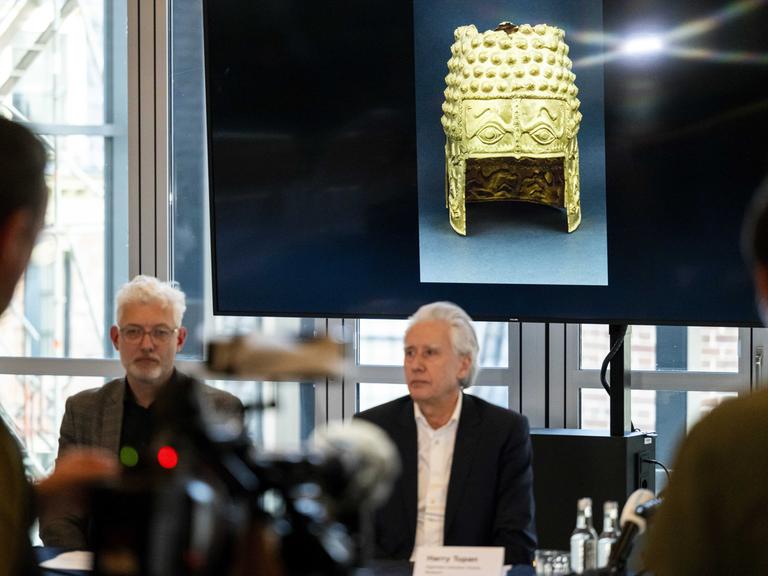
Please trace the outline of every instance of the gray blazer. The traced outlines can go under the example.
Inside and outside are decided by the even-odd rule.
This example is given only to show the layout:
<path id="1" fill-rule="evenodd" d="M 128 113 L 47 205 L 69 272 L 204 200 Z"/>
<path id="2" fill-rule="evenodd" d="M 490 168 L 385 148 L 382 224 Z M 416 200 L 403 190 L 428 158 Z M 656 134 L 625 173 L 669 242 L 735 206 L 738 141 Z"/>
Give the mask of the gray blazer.
<path id="1" fill-rule="evenodd" d="M 122 431 L 123 407 L 127 383 L 124 377 L 110 381 L 99 388 L 86 390 L 72 396 L 67 399 L 60 431 L 58 456 L 60 456 L 70 448 L 77 446 L 98 447 L 117 455 Z M 45 545 L 73 549 L 87 549 L 86 535 L 88 520 L 81 510 L 72 508 L 65 509 L 62 505 L 57 511 L 40 516 L 40 535 Z M 243 406 L 240 400 L 230 393 L 200 383 L 216 413 L 232 415 L 242 418 Z M 192 379 L 176 370 L 173 377 L 186 380 Z"/>

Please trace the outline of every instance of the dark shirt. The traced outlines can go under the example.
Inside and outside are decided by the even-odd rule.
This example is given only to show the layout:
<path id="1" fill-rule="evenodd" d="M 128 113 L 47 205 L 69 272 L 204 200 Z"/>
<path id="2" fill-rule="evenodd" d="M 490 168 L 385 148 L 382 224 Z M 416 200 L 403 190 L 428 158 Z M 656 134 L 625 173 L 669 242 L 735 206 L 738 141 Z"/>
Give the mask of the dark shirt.
<path id="1" fill-rule="evenodd" d="M 139 455 L 139 465 L 144 464 L 149 451 L 150 445 L 154 431 L 154 413 L 152 404 L 149 408 L 144 408 L 138 404 L 126 381 L 123 409 L 123 418 L 120 441 L 120 448 L 128 446 L 134 448 Z"/>

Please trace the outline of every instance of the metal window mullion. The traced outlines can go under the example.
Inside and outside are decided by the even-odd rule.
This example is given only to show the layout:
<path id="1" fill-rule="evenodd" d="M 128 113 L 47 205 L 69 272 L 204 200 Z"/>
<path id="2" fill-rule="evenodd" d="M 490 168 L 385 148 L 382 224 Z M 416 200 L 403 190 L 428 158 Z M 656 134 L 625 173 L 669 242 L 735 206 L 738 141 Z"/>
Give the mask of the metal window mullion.
<path id="1" fill-rule="evenodd" d="M 345 418 L 344 401 L 344 386 L 346 373 L 339 377 L 327 377 L 327 399 L 326 414 L 328 422 L 339 421 Z M 341 334 L 343 331 L 343 320 L 328 318 L 326 321 L 326 329 L 328 334 Z"/>
<path id="2" fill-rule="evenodd" d="M 129 17 L 132 13 L 136 23 L 134 38 L 129 38 L 129 53 L 136 51 L 137 57 L 129 58 L 130 76 L 133 86 L 129 86 L 131 97 L 131 130 L 137 144 L 130 148 L 135 158 L 131 163 L 131 174 L 136 182 L 131 184 L 130 217 L 137 220 L 129 227 L 129 243 L 131 254 L 129 273 L 131 277 L 139 273 L 154 275 L 165 281 L 169 275 L 168 237 L 169 233 L 168 218 L 169 190 L 168 179 L 168 57 L 167 4 L 165 0 L 140 0 L 136 3 L 129 3 Z"/>
<path id="3" fill-rule="evenodd" d="M 520 387 L 521 391 L 520 412 L 526 415 L 531 427 L 544 427 L 546 415 L 545 399 L 546 395 L 546 367 L 547 357 L 545 344 L 547 325 L 542 323 L 522 323 L 521 328 L 521 377 Z"/>
<path id="4" fill-rule="evenodd" d="M 747 353 L 749 357 L 750 391 L 756 391 L 765 388 L 765 357 L 766 345 L 768 342 L 768 330 L 761 328 L 749 329 L 749 337 L 750 345 Z"/>
<path id="5" fill-rule="evenodd" d="M 518 322 L 508 322 L 508 367 L 504 372 L 506 380 L 502 385 L 508 386 L 508 407 L 512 410 L 521 411 L 521 376 L 522 372 L 521 363 L 521 324 Z M 493 373 L 493 369 L 489 369 L 485 371 Z M 479 375 L 483 377 L 483 370 Z"/>
<path id="6" fill-rule="evenodd" d="M 153 0 L 139 0 L 139 70 L 139 108 L 138 112 L 139 132 L 139 236 L 129 238 L 129 243 L 139 245 L 139 261 L 138 269 L 130 271 L 130 276 L 141 273 L 154 275 L 156 271 L 155 254 L 156 250 L 155 225 L 156 218 L 155 173 L 156 139 L 155 104 L 155 12 Z"/>
<path id="7" fill-rule="evenodd" d="M 577 378 L 579 374 L 580 342 L 580 325 L 576 324 L 567 324 L 566 329 L 565 358 L 565 428 L 580 428 L 580 403 L 579 382 Z"/>
<path id="8" fill-rule="evenodd" d="M 315 428 L 325 425 L 328 421 L 328 379 L 316 381 L 314 388 L 315 394 Z M 323 318 L 317 318 L 315 321 L 315 337 L 320 337 L 327 334 L 327 321 Z"/>
<path id="9" fill-rule="evenodd" d="M 106 138 L 118 136 L 121 134 L 120 128 L 109 121 L 103 124 L 62 124 L 29 122 L 25 124 L 37 134 L 62 137 L 69 136 L 105 137 Z"/>
<path id="10" fill-rule="evenodd" d="M 155 151 L 154 182 L 155 198 L 155 275 L 162 280 L 170 280 L 170 211 L 171 207 L 169 163 L 169 115 L 170 111 L 169 90 L 169 11 L 168 0 L 155 0 L 154 15 L 154 38 L 155 52 L 154 67 Z"/>
<path id="11" fill-rule="evenodd" d="M 342 405 L 344 420 L 350 420 L 356 412 L 357 406 L 357 396 L 358 382 L 353 378 L 349 378 L 345 372 L 343 376 Z M 345 319 L 341 321 L 342 327 L 341 339 L 345 342 L 356 342 L 358 334 L 358 320 L 354 319 Z M 345 366 L 354 366 L 356 362 L 356 347 L 352 346 L 347 346 L 345 350 L 346 354 L 351 355 L 351 357 L 345 357 Z"/>
<path id="12" fill-rule="evenodd" d="M 127 67 L 130 51 L 126 41 L 133 33 L 126 36 L 129 7 L 110 2 L 104 5 L 105 31 L 104 59 L 105 87 L 105 119 L 109 124 L 109 129 L 105 135 L 105 181 L 104 232 L 105 254 L 103 304 L 105 313 L 103 319 L 103 339 L 105 355 L 109 356 L 113 348 L 109 336 L 109 328 L 113 322 L 114 296 L 120 285 L 127 279 L 130 255 L 126 251 L 126 243 L 128 238 L 131 212 L 129 206 L 129 166 L 124 162 L 130 155 L 129 128 L 129 71 Z"/>
<path id="13" fill-rule="evenodd" d="M 566 324 L 549 324 L 549 353 L 548 357 L 549 367 L 548 381 L 549 385 L 548 412 L 548 418 L 547 427 L 552 428 L 563 428 L 566 424 L 566 390 L 565 386 L 566 358 Z"/>
<path id="14" fill-rule="evenodd" d="M 689 391 L 734 391 L 738 392 L 748 390 L 749 377 L 739 373 L 696 372 L 643 371 L 632 371 L 632 390 L 666 390 Z M 599 370 L 581 370 L 575 375 L 574 379 L 579 388 L 593 388 L 598 389 L 602 387 L 599 381 Z"/>
<path id="15" fill-rule="evenodd" d="M 40 375 L 94 377 L 112 378 L 124 375 L 124 370 L 118 359 L 87 359 L 53 358 L 15 357 L 1 357 L 0 362 L 0 373 L 14 375 Z"/>
<path id="16" fill-rule="evenodd" d="M 763 389 L 768 387 L 768 366 L 766 363 L 766 354 L 768 351 L 768 328 L 754 328 L 749 330 L 750 338 L 750 345 L 747 351 L 742 353 L 748 363 L 751 377 L 751 389 L 756 390 Z M 740 364 L 742 359 L 740 356 Z"/>
<path id="17" fill-rule="evenodd" d="M 128 204 L 128 246 L 129 252 L 128 273 L 130 278 L 139 273 L 141 266 L 141 210 L 140 193 L 141 187 L 141 121 L 140 117 L 141 85 L 141 80 L 139 72 L 140 54 L 140 42 L 141 34 L 139 2 L 127 2 L 128 18 L 128 35 L 127 39 L 128 55 Z"/>

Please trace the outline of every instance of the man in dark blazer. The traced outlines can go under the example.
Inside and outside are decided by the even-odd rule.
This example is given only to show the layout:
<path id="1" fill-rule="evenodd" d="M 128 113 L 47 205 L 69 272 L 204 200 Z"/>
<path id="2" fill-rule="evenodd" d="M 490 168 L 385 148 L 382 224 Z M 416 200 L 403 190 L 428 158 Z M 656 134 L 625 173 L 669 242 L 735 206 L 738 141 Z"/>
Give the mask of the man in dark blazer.
<path id="1" fill-rule="evenodd" d="M 381 426 L 394 441 L 401 455 L 403 471 L 388 502 L 378 511 L 375 523 L 376 553 L 379 558 L 412 560 L 417 546 L 504 546 L 507 564 L 531 564 L 536 543 L 532 473 L 532 458 L 527 419 L 523 416 L 463 393 L 462 389 L 472 384 L 477 372 L 478 345 L 471 319 L 462 309 L 452 303 L 439 302 L 422 306 L 412 318 L 406 333 L 404 368 L 410 395 L 362 412 L 356 416 Z"/>
<path id="2" fill-rule="evenodd" d="M 172 382 L 175 387 L 199 386 L 216 413 L 242 420 L 243 406 L 235 396 L 193 380 L 175 369 L 175 354 L 182 349 L 187 333 L 181 323 L 185 307 L 185 296 L 176 286 L 147 276 L 137 276 L 117 293 L 116 325 L 111 328 L 111 338 L 126 371 L 126 377 L 111 381 L 99 388 L 86 390 L 67 399 L 60 431 L 58 460 L 75 446 L 90 446 L 102 448 L 118 456 L 127 465 L 145 465 L 155 426 L 153 405 L 160 391 Z M 41 515 L 40 534 L 45 545 L 76 549 L 88 548 L 88 517 L 77 508 L 69 507 Z"/>

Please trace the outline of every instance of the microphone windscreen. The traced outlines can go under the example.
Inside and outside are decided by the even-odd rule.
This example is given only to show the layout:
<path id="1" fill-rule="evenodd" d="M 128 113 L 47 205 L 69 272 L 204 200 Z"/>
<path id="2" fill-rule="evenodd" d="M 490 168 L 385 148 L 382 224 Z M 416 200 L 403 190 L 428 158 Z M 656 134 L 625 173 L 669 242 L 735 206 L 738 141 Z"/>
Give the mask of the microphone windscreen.
<path id="1" fill-rule="evenodd" d="M 629 496 L 622 511 L 620 521 L 620 525 L 623 531 L 628 522 L 637 525 L 640 533 L 644 532 L 646 525 L 646 520 L 638 515 L 636 511 L 637 507 L 655 498 L 654 493 L 646 489 L 638 489 Z"/>
<path id="2" fill-rule="evenodd" d="M 387 434 L 377 426 L 358 418 L 346 423 L 334 422 L 315 431 L 313 443 L 316 449 L 326 457 L 339 460 L 349 479 L 347 491 L 344 499 L 351 505 L 365 504 L 375 509 L 387 500 L 401 469 L 400 457 L 396 447 Z"/>

